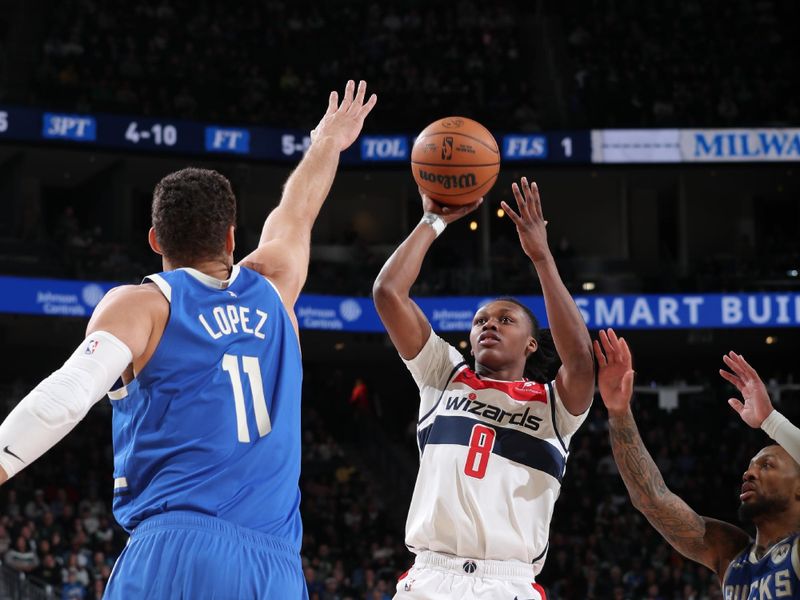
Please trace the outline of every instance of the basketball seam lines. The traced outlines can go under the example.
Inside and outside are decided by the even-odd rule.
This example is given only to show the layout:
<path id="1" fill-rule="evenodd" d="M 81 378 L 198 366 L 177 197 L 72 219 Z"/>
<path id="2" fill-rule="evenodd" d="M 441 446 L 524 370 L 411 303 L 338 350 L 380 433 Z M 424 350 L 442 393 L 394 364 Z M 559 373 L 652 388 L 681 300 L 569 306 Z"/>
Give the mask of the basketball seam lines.
<path id="1" fill-rule="evenodd" d="M 500 164 L 499 159 L 496 163 L 472 164 L 445 164 L 433 162 L 424 162 L 412 161 L 412 164 L 418 165 L 429 166 L 444 167 L 455 168 L 478 167 L 485 167 L 496 166 Z"/>
<path id="2" fill-rule="evenodd" d="M 497 150 L 490 147 L 486 144 L 480 139 L 476 137 L 463 133 L 459 132 L 451 132 L 434 132 L 426 134 L 424 138 L 417 138 L 414 145 L 415 145 L 421 140 L 437 135 L 441 135 L 452 136 L 453 133 L 455 133 L 468 139 L 470 139 L 480 144 L 489 150 L 499 155 L 499 145 Z"/>

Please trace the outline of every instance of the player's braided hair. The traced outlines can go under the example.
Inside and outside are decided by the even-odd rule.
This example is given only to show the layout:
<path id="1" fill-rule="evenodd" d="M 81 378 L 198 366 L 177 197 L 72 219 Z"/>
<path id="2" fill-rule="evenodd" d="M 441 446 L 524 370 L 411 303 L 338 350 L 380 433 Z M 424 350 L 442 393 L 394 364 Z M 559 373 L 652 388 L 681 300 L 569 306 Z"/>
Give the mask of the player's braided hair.
<path id="1" fill-rule="evenodd" d="M 512 303 L 520 307 L 529 318 L 532 328 L 531 335 L 536 341 L 538 346 L 537 351 L 532 353 L 528 356 L 523 374 L 527 379 L 542 383 L 551 381 L 553 377 L 552 371 L 558 358 L 549 329 L 541 329 L 538 320 L 531 310 L 516 298 L 510 297 L 499 297 L 494 301 L 504 301 Z"/>
<path id="2" fill-rule="evenodd" d="M 215 259 L 224 254 L 225 240 L 228 228 L 236 222 L 236 200 L 228 179 L 214 170 L 195 168 L 185 168 L 164 177 L 155 187 L 152 206 L 152 222 L 158 242 L 165 256 L 180 266 L 187 266 L 197 261 Z"/>

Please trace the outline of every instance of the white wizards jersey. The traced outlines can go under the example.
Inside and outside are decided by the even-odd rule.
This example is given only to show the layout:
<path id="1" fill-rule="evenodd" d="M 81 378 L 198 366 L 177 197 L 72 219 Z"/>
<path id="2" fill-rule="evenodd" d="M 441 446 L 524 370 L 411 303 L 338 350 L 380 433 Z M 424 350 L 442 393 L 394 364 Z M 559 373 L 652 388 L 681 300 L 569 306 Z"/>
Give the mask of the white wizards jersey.
<path id="1" fill-rule="evenodd" d="M 554 383 L 543 384 L 530 381 L 510 382 L 481 378 L 469 367 L 456 349 L 433 332 L 417 357 L 405 362 L 420 389 L 421 399 L 417 435 L 420 454 L 420 466 L 406 525 L 406 545 L 415 553 L 425 550 L 484 560 L 511 560 L 533 564 L 536 573 L 540 572 L 547 551 L 550 521 L 565 471 L 570 439 L 589 413 L 572 416 L 560 401 Z"/>

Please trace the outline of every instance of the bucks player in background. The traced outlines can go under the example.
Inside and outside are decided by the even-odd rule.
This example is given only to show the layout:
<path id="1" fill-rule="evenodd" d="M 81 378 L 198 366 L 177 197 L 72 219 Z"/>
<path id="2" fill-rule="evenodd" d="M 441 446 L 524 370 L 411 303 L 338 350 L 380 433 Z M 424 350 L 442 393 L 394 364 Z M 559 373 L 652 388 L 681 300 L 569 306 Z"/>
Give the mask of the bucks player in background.
<path id="1" fill-rule="evenodd" d="M 516 225 L 523 251 L 529 256 L 540 280 L 555 348 L 562 362 L 554 382 L 546 378 L 548 353 L 552 353 L 532 312 L 516 300 L 503 297 L 478 309 L 469 335 L 475 366 L 470 368 L 458 351 L 433 332 L 430 323 L 408 294 L 420 271 L 425 255 L 445 225 L 469 213 L 481 203 L 457 209 L 442 207 L 423 194 L 424 218 L 384 265 L 374 286 L 374 300 L 383 323 L 421 391 L 417 433 L 421 463 L 406 525 L 406 544 L 416 556 L 413 568 L 398 582 L 396 599 L 417 600 L 545 598 L 543 589 L 534 581 L 545 560 L 551 517 L 565 471 L 569 441 L 586 416 L 593 397 L 594 370 L 590 336 L 576 306 L 560 278 L 548 245 L 538 188 L 523 178 L 520 186 L 513 184 L 518 214 L 503 201 L 502 206 Z"/>
<path id="2" fill-rule="evenodd" d="M 366 84 L 350 82 L 340 104 L 336 92 L 330 94 L 328 109 L 313 133 L 310 149 L 287 182 L 280 203 L 266 219 L 258 248 L 236 266 L 233 258 L 236 203 L 229 181 L 215 171 L 187 169 L 168 175 L 155 188 L 149 241 L 154 251 L 162 255 L 164 272 L 147 277 L 141 285 L 115 288 L 99 304 L 88 325 L 86 339 L 64 365 L 27 395 L 0 426 L 0 479 L 4 481 L 35 460 L 66 434 L 123 374 L 124 387 L 112 392 L 115 490 L 114 515 L 132 537 L 117 562 L 106 592 L 106 598 L 302 598 L 307 596 L 299 554 L 302 532 L 299 508 L 301 359 L 294 305 L 307 276 L 311 229 L 336 174 L 340 153 L 353 143 L 376 100 L 374 95 L 365 103 Z"/>
<path id="3" fill-rule="evenodd" d="M 766 446 L 754 456 L 743 475 L 739 512 L 740 518 L 756 525 L 756 539 L 752 540 L 747 533 L 734 525 L 698 515 L 684 501 L 669 490 L 641 439 L 631 411 L 633 376 L 631 354 L 625 341 L 609 330 L 600 332 L 600 341 L 594 343 L 599 366 L 598 387 L 609 414 L 609 429 L 614 457 L 634 505 L 675 549 L 685 556 L 711 569 L 719 578 L 725 600 L 800 598 L 800 465 L 779 445 Z M 742 385 L 749 380 L 739 356 L 735 360 L 730 355 L 726 362 L 735 372 L 725 378 Z M 740 387 L 748 403 L 747 385 Z"/>

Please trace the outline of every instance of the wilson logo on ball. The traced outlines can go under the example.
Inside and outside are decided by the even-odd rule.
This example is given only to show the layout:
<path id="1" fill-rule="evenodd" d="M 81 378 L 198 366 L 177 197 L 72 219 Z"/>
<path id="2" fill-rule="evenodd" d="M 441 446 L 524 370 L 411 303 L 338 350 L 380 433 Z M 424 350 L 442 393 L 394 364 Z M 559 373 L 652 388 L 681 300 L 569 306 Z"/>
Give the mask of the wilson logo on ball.
<path id="1" fill-rule="evenodd" d="M 477 185 L 476 177 L 474 173 L 466 173 L 459 175 L 445 175 L 432 173 L 419 168 L 419 175 L 422 180 L 427 182 L 436 183 L 442 186 L 446 189 L 464 189 L 471 188 Z"/>

